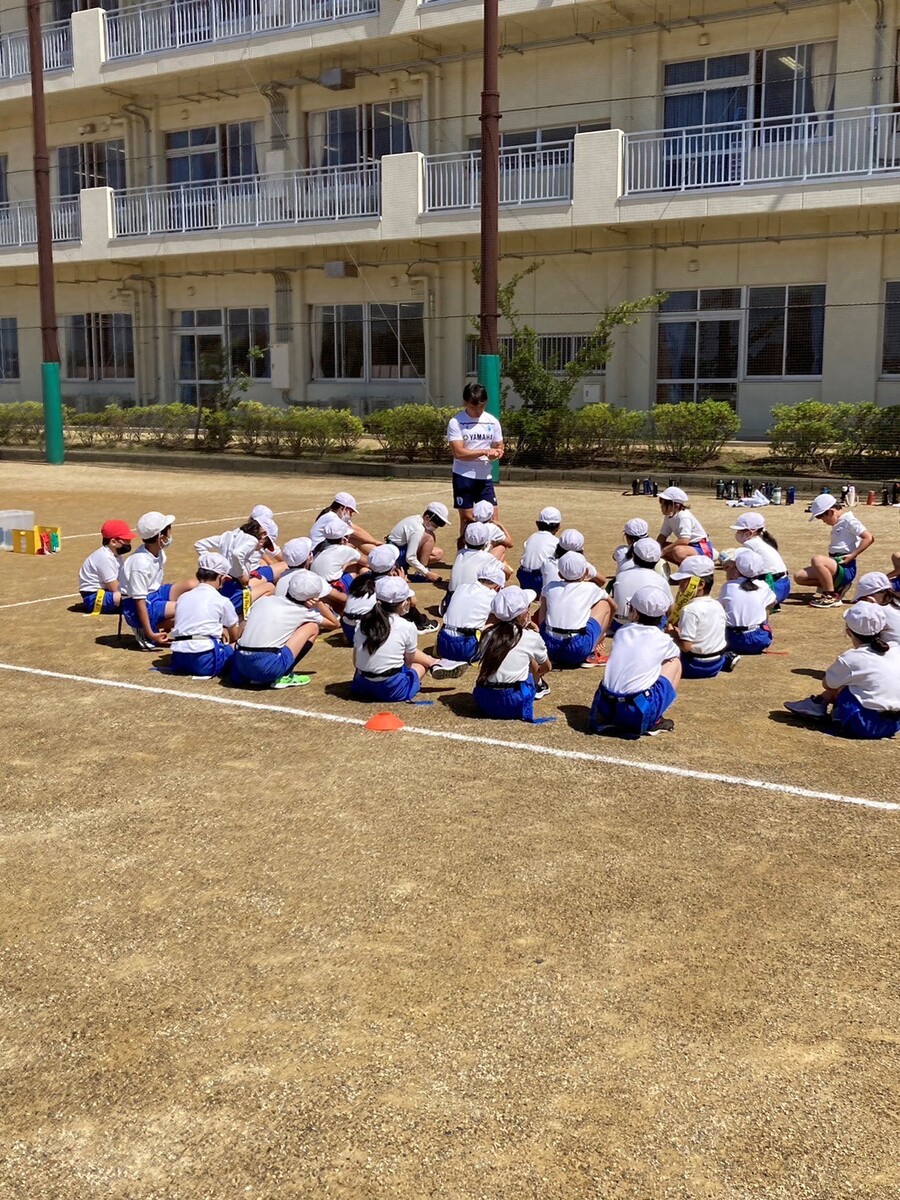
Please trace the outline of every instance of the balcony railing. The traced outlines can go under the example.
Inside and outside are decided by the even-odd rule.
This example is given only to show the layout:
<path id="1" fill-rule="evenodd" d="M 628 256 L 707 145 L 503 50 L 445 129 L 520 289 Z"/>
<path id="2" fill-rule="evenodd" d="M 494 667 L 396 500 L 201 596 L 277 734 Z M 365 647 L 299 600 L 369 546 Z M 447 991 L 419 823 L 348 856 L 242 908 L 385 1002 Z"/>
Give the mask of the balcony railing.
<path id="1" fill-rule="evenodd" d="M 900 113 L 892 105 L 803 115 L 625 135 L 625 194 L 673 192 L 877 175 L 900 172 Z"/>
<path id="2" fill-rule="evenodd" d="M 573 146 L 568 144 L 543 149 L 535 145 L 502 149 L 500 156 L 500 205 L 515 205 L 556 203 L 571 201 Z M 480 203 L 481 171 L 481 154 L 477 151 L 429 156 L 426 161 L 426 211 L 479 208 Z"/>
<path id="3" fill-rule="evenodd" d="M 115 237 L 126 237 L 214 230 L 256 228 L 379 216 L 381 207 L 380 162 L 361 165 L 304 170 L 288 174 L 238 180 L 219 180 L 201 184 L 179 184 L 116 192 L 114 200 Z"/>
<path id="4" fill-rule="evenodd" d="M 73 58 L 70 19 L 44 25 L 42 30 L 44 71 L 50 72 L 72 68 Z M 0 79 L 12 79 L 26 77 L 30 75 L 30 60 L 28 46 L 28 34 L 25 29 L 0 35 Z"/>
<path id="5" fill-rule="evenodd" d="M 0 206 L 0 247 L 27 247 L 37 245 L 37 230 L 36 207 L 34 201 L 24 201 Z M 51 227 L 54 242 L 78 241 L 81 237 L 80 204 L 78 198 L 68 198 L 51 201 Z"/>
<path id="6" fill-rule="evenodd" d="M 379 0 L 175 0 L 171 2 L 140 4 L 108 13 L 106 19 L 108 59 L 117 59 L 161 52 L 298 27 L 370 15 L 379 13 Z"/>

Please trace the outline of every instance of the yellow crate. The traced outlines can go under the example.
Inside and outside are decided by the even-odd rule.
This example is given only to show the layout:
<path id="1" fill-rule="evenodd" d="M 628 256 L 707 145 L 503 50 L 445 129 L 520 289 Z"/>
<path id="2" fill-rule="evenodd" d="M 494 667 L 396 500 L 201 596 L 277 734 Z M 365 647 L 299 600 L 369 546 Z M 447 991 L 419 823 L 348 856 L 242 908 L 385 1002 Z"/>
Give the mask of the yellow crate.
<path id="1" fill-rule="evenodd" d="M 30 529 L 15 529 L 11 530 L 12 542 L 12 550 L 18 553 L 36 555 L 41 553 L 42 541 L 42 536 L 47 536 L 49 540 L 51 553 L 58 552 L 61 548 L 62 535 L 60 526 L 51 526 L 37 525 Z"/>

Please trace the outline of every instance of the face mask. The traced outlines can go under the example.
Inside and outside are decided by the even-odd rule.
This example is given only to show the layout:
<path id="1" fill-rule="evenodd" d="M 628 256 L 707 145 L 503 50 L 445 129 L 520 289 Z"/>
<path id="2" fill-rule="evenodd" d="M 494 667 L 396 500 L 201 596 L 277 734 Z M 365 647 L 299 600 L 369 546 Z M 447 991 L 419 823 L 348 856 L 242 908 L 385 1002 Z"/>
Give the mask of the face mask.
<path id="1" fill-rule="evenodd" d="M 116 555 L 122 556 L 126 555 L 130 553 L 132 548 L 131 544 L 123 544 L 118 547 L 116 551 Z"/>
<path id="2" fill-rule="evenodd" d="M 169 547 L 172 543 L 173 539 L 172 535 L 170 535 L 161 537 L 160 542 L 162 548 L 164 549 Z"/>

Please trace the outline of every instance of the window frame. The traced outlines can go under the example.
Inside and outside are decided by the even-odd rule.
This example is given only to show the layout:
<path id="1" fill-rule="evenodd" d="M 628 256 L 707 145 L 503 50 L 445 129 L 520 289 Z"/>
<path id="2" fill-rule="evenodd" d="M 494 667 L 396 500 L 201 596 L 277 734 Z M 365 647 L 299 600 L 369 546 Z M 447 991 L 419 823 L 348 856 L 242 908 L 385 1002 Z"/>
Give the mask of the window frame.
<path id="1" fill-rule="evenodd" d="M 549 368 L 548 363 L 554 356 L 548 344 L 551 339 L 570 341 L 570 346 L 566 361 L 571 361 L 591 336 L 590 332 L 584 333 L 569 333 L 553 332 L 551 333 L 538 333 L 538 352 L 541 364 L 557 377 L 562 377 L 564 373 L 563 367 Z M 477 373 L 477 338 L 474 334 L 466 338 L 465 355 L 465 374 L 467 378 L 474 377 Z M 500 335 L 498 339 L 498 348 L 502 348 L 507 354 L 511 354 L 514 348 L 515 338 L 511 335 Z M 596 379 L 604 378 L 606 374 L 606 364 L 587 373 L 585 378 Z"/>
<path id="2" fill-rule="evenodd" d="M 223 381 L 199 375 L 199 369 L 202 358 L 198 348 L 198 339 L 218 337 L 220 353 L 228 363 L 227 380 L 235 379 L 235 345 L 232 339 L 232 331 L 240 323 L 236 318 L 242 313 L 246 318 L 245 324 L 248 331 L 248 355 L 247 368 L 241 367 L 251 379 L 251 385 L 271 383 L 271 313 L 268 306 L 249 305 L 230 308 L 192 309 L 172 310 L 170 314 L 172 338 L 174 381 L 181 397 L 185 388 L 199 389 L 201 401 L 205 393 L 208 397 Z M 194 338 L 193 358 L 197 368 L 193 379 L 184 378 L 181 371 L 182 355 L 181 338 Z M 257 345 L 264 350 L 262 359 L 249 358 L 249 344 Z M 265 326 L 265 347 L 254 339 L 254 333 Z M 217 321 L 197 320 L 198 314 L 210 314 L 217 313 Z M 196 395 L 188 402 L 196 403 Z M 184 320 L 190 315 L 190 323 Z"/>
<path id="3" fill-rule="evenodd" d="M 126 190 L 128 183 L 127 147 L 124 137 L 57 146 L 54 151 L 56 192 L 60 199 L 75 199 L 85 188 L 110 187 L 114 190 Z M 63 170 L 62 159 L 63 155 L 70 155 L 75 161 L 73 173 L 79 184 L 75 191 L 63 190 Z M 110 182 L 110 178 L 118 169 L 110 170 L 110 165 L 117 161 L 121 163 L 121 183 Z M 67 172 L 73 169 L 67 165 Z M 118 155 L 118 160 L 111 155 Z"/>
<path id="4" fill-rule="evenodd" d="M 261 167 L 256 149 L 259 142 L 257 136 L 262 123 L 260 119 L 251 118 L 246 120 L 191 127 L 187 129 L 172 129 L 164 131 L 164 159 L 167 185 L 174 187 L 203 187 L 219 182 L 239 184 L 260 178 Z M 170 177 L 170 163 L 215 153 L 216 175 L 211 178 L 172 181 Z M 240 158 L 242 146 L 246 145 L 239 132 L 246 127 L 250 129 L 250 146 L 257 169 L 247 174 L 229 174 L 233 152 Z M 192 135 L 204 131 L 213 131 L 215 140 L 204 143 L 191 141 Z M 169 139 L 182 134 L 188 134 L 188 143 L 184 146 L 170 146 Z"/>
<path id="5" fill-rule="evenodd" d="M 63 357 L 63 377 L 67 382 L 100 384 L 134 382 L 136 378 L 136 357 L 133 315 L 129 312 L 86 312 L 62 316 L 64 352 Z M 83 345 L 84 373 L 73 373 L 71 369 L 75 351 L 76 322 L 82 322 L 78 336 Z M 106 366 L 110 349 L 113 363 L 111 374 Z"/>
<path id="6" fill-rule="evenodd" d="M 17 317 L 0 317 L 0 383 L 7 382 L 19 382 L 21 377 L 21 366 L 19 353 Z M 14 370 L 9 369 L 14 366 Z"/>
<path id="7" fill-rule="evenodd" d="M 882 313 L 881 346 L 882 351 L 879 378 L 893 381 L 900 378 L 900 280 L 884 280 L 884 299 Z M 897 328 L 898 350 L 896 357 L 898 366 L 894 371 L 888 369 L 885 364 L 886 356 L 886 343 L 888 318 L 889 314 L 888 310 L 891 305 L 896 306 L 897 312 Z M 891 287 L 897 288 L 897 300 L 890 300 L 888 294 Z"/>
<path id="8" fill-rule="evenodd" d="M 310 381 L 316 383 L 354 383 L 358 384 L 399 383 L 417 384 L 426 381 L 428 366 L 428 350 L 426 332 L 425 304 L 418 300 L 384 302 L 380 301 L 358 303 L 311 305 L 311 319 L 314 348 L 310 368 Z M 333 319 L 330 323 L 336 328 L 357 322 L 355 317 L 352 322 L 337 319 L 337 312 L 346 309 L 362 310 L 359 319 L 362 333 L 362 373 L 358 375 L 336 374 L 332 376 L 321 373 L 324 345 L 325 314 L 330 313 Z M 396 330 L 398 348 L 397 375 L 375 375 L 373 359 L 373 322 L 385 320 L 385 314 L 395 310 L 387 319 Z M 408 348 L 404 356 L 401 323 L 413 320 L 421 324 L 421 354 L 422 370 L 420 374 L 404 375 L 402 370 L 410 365 L 417 370 L 417 365 Z M 403 308 L 419 310 L 417 314 L 402 316 Z M 343 360 L 346 365 L 346 354 L 342 354 Z"/>

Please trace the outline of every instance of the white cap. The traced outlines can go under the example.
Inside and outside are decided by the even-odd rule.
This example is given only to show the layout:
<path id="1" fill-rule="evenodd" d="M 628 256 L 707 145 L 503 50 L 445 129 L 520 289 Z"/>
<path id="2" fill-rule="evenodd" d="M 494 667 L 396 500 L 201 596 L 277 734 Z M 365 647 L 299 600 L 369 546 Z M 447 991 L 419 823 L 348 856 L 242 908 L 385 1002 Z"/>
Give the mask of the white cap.
<path id="1" fill-rule="evenodd" d="M 387 575 L 377 578 L 375 584 L 375 593 L 377 600 L 390 605 L 398 605 L 414 595 L 405 578 Z"/>
<path id="2" fill-rule="evenodd" d="M 356 501 L 352 494 L 343 491 L 337 493 L 334 497 L 333 503 L 349 508 L 354 512 L 358 512 Z"/>
<path id="3" fill-rule="evenodd" d="M 426 507 L 425 512 L 429 513 L 433 516 L 436 517 L 446 525 L 449 520 L 449 512 L 446 506 L 442 502 L 432 501 Z"/>
<path id="4" fill-rule="evenodd" d="M 568 581 L 577 581 L 582 579 L 587 569 L 587 562 L 582 553 L 570 551 L 565 553 L 558 561 L 557 568 L 561 578 Z"/>
<path id="5" fill-rule="evenodd" d="M 399 548 L 391 543 L 374 546 L 368 554 L 368 564 L 373 573 L 377 575 L 387 575 L 396 565 L 400 556 Z"/>
<path id="6" fill-rule="evenodd" d="M 473 515 L 476 522 L 488 522 L 493 519 L 494 511 L 494 506 L 490 501 L 484 500 L 480 500 L 473 505 Z"/>
<path id="7" fill-rule="evenodd" d="M 228 559 L 223 555 L 213 552 L 203 552 L 198 557 L 198 569 L 214 572 L 218 575 L 230 575 L 231 567 Z"/>
<path id="8" fill-rule="evenodd" d="M 274 545 L 277 541 L 279 530 L 277 525 L 271 517 L 260 517 L 256 519 L 267 536 Z"/>
<path id="9" fill-rule="evenodd" d="M 562 517 L 560 510 L 551 506 L 549 506 L 542 509 L 538 517 L 539 522 L 551 525 L 557 525 L 561 523 Z"/>
<path id="10" fill-rule="evenodd" d="M 157 511 L 151 511 L 142 515 L 136 523 L 137 532 L 144 541 L 154 540 L 162 530 L 174 523 L 175 519 L 174 515 L 166 515 Z"/>
<path id="11" fill-rule="evenodd" d="M 283 559 L 289 567 L 301 567 L 306 563 L 313 549 L 312 541 L 307 537 L 303 536 L 287 540 L 281 551 Z"/>
<path id="12" fill-rule="evenodd" d="M 654 563 L 658 562 L 661 556 L 661 548 L 658 542 L 651 538 L 644 537 L 640 539 L 632 546 L 632 553 L 644 561 Z"/>
<path id="13" fill-rule="evenodd" d="M 623 532 L 626 536 L 638 539 L 647 537 L 649 533 L 649 525 L 643 518 L 631 518 L 625 523 Z"/>
<path id="14" fill-rule="evenodd" d="M 329 594 L 331 587 L 328 581 L 311 571 L 304 569 L 298 569 L 290 575 L 287 587 L 287 593 L 291 600 L 303 603 L 313 600 L 318 600 Z"/>
<path id="15" fill-rule="evenodd" d="M 585 542 L 584 535 L 575 528 L 563 530 L 559 537 L 559 545 L 566 551 L 582 552 Z"/>
<path id="16" fill-rule="evenodd" d="M 765 519 L 761 514 L 753 512 L 748 512 L 739 517 L 734 525 L 730 526 L 731 529 L 742 531 L 757 531 L 762 530 L 765 526 Z"/>
<path id="17" fill-rule="evenodd" d="M 253 507 L 250 512 L 250 518 L 262 524 L 264 519 L 272 519 L 274 514 L 271 508 L 262 504 L 258 504 Z"/>
<path id="18" fill-rule="evenodd" d="M 643 615 L 653 618 L 658 618 L 667 614 L 672 604 L 670 595 L 660 587 L 650 585 L 638 589 L 631 597 L 630 602 L 632 608 Z"/>
<path id="19" fill-rule="evenodd" d="M 741 548 L 734 556 L 733 563 L 740 575 L 747 579 L 755 579 L 765 574 L 765 561 L 759 553 L 751 549 Z"/>
<path id="20" fill-rule="evenodd" d="M 323 534 L 326 540 L 331 541 L 338 541 L 349 536 L 352 532 L 352 526 L 345 522 L 338 519 L 327 521 L 323 529 Z"/>
<path id="21" fill-rule="evenodd" d="M 715 566 L 713 560 L 703 555 L 693 555 L 684 559 L 679 565 L 678 570 L 670 575 L 670 580 L 679 581 L 693 577 L 702 578 L 714 576 Z"/>
<path id="22" fill-rule="evenodd" d="M 477 579 L 498 584 L 502 587 L 505 584 L 506 576 L 502 566 L 496 558 L 491 557 L 489 560 L 482 563 L 477 572 Z"/>
<path id="23" fill-rule="evenodd" d="M 884 591 L 892 591 L 892 582 L 885 573 L 876 571 L 867 573 L 860 577 L 857 581 L 854 601 Z"/>
<path id="24" fill-rule="evenodd" d="M 845 614 L 845 621 L 851 632 L 863 636 L 872 636 L 880 633 L 884 630 L 887 620 L 884 610 L 881 606 L 871 604 L 862 603 L 853 605 Z"/>
<path id="25" fill-rule="evenodd" d="M 680 487 L 671 486 L 660 492 L 658 498 L 664 500 L 685 505 L 689 504 L 689 497 Z"/>
<path id="26" fill-rule="evenodd" d="M 483 546 L 487 544 L 490 536 L 488 528 L 484 523 L 475 521 L 466 526 L 464 533 L 464 539 L 467 546 Z"/>
<path id="27" fill-rule="evenodd" d="M 502 621 L 512 621 L 528 609 L 536 597 L 536 593 L 529 589 L 522 589 L 516 586 L 510 586 L 503 588 L 494 595 L 491 606 L 492 614 Z"/>
<path id="28" fill-rule="evenodd" d="M 814 498 L 809 509 L 810 514 L 809 521 L 811 522 L 818 518 L 835 506 L 837 502 L 834 496 L 826 493 L 822 493 Z"/>

